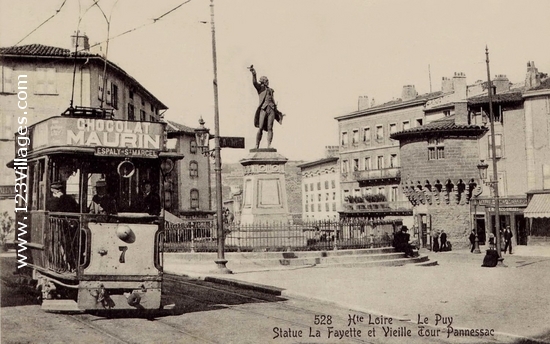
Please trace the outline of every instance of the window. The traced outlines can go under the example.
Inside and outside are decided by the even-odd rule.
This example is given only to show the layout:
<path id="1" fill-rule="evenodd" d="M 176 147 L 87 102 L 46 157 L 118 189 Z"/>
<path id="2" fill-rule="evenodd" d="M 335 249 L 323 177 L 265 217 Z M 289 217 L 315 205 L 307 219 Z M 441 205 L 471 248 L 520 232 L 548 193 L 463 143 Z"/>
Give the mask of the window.
<path id="1" fill-rule="evenodd" d="M 436 160 L 443 159 L 445 158 L 444 153 L 444 142 L 443 138 L 432 138 L 428 140 L 428 160 Z"/>
<path id="2" fill-rule="evenodd" d="M 396 202 L 397 200 L 398 191 L 398 187 L 397 186 L 393 186 L 391 189 L 390 200 L 390 202 Z"/>
<path id="3" fill-rule="evenodd" d="M 361 190 L 359 189 L 354 189 L 354 196 L 359 197 L 361 196 Z"/>
<path id="4" fill-rule="evenodd" d="M 134 91 L 133 89 L 129 89 L 129 99 L 133 99 L 132 100 L 134 99 Z"/>
<path id="5" fill-rule="evenodd" d="M 142 109 L 140 109 L 140 120 L 142 121 L 146 121 L 146 114 L 144 110 Z"/>
<path id="6" fill-rule="evenodd" d="M 304 206 L 305 213 L 306 212 L 310 211 L 309 210 L 309 208 L 307 204 Z"/>
<path id="7" fill-rule="evenodd" d="M 318 202 L 322 201 L 321 200 L 321 193 L 319 193 L 318 196 Z"/>
<path id="8" fill-rule="evenodd" d="M 392 124 L 391 123 L 389 127 L 390 129 L 390 135 L 396 132 L 397 132 L 397 124 L 393 123 Z"/>
<path id="9" fill-rule="evenodd" d="M 366 144 L 370 144 L 371 140 L 371 136 L 370 127 L 367 127 L 363 128 L 363 142 Z"/>
<path id="10" fill-rule="evenodd" d="M 111 84 L 111 104 L 114 109 L 118 109 L 118 86 L 115 84 Z"/>
<path id="11" fill-rule="evenodd" d="M 134 109 L 134 105 L 132 104 L 128 104 L 128 120 L 132 121 L 135 120 Z"/>
<path id="12" fill-rule="evenodd" d="M 310 206 L 311 212 L 314 212 L 315 211 L 314 204 L 311 204 Z"/>
<path id="13" fill-rule="evenodd" d="M 195 178 L 193 177 L 198 177 L 198 163 L 195 161 L 191 161 L 189 164 L 189 173 L 190 177 Z"/>
<path id="14" fill-rule="evenodd" d="M 336 203 L 332 203 L 332 211 L 336 211 Z"/>
<path id="15" fill-rule="evenodd" d="M 145 106 L 145 102 L 143 97 L 141 97 L 141 105 L 144 106 Z"/>
<path id="16" fill-rule="evenodd" d="M 325 210 L 326 212 L 330 211 L 329 205 L 330 207 L 329 203 L 325 203 Z"/>
<path id="17" fill-rule="evenodd" d="M 385 194 L 385 187 L 379 187 L 378 190 L 378 194 L 386 195 Z"/>
<path id="18" fill-rule="evenodd" d="M 348 173 L 349 168 L 349 164 L 348 160 L 343 160 L 342 163 L 341 169 L 342 167 L 342 173 L 344 174 Z"/>
<path id="19" fill-rule="evenodd" d="M 191 140 L 190 143 L 190 153 L 192 154 L 196 154 L 197 150 L 197 144 L 195 140 Z"/>
<path id="20" fill-rule="evenodd" d="M 390 157 L 390 168 L 398 167 L 397 158 L 397 154 L 391 154 Z"/>
<path id="21" fill-rule="evenodd" d="M 369 170 L 371 170 L 371 158 L 369 157 L 365 157 L 365 162 L 364 160 L 365 166 L 364 164 L 364 169 L 368 171 Z"/>
<path id="22" fill-rule="evenodd" d="M 402 122 L 403 128 L 403 130 L 406 130 L 410 129 L 410 122 L 408 121 L 404 121 Z"/>
<path id="23" fill-rule="evenodd" d="M 417 119 L 416 120 L 416 124 L 417 128 L 418 126 L 422 126 L 423 124 L 423 119 L 421 118 Z"/>
<path id="24" fill-rule="evenodd" d="M 333 189 L 336 188 L 336 184 L 335 180 L 332 180 L 331 182 L 331 186 Z"/>
<path id="25" fill-rule="evenodd" d="M 348 144 L 348 136 L 347 132 L 342 132 L 341 137 L 341 145 L 343 146 L 347 146 Z"/>
<path id="26" fill-rule="evenodd" d="M 376 140 L 379 142 L 383 140 L 384 138 L 384 132 L 383 127 L 384 126 L 380 125 L 376 127 Z"/>
<path id="27" fill-rule="evenodd" d="M 37 81 L 36 85 L 35 94 L 57 94 L 56 83 L 56 73 L 55 68 L 36 68 L 36 81 Z"/>
<path id="28" fill-rule="evenodd" d="M 2 75 L 2 83 L 0 91 L 3 93 L 14 93 L 13 80 L 13 70 L 11 67 L 3 66 L 1 71 Z"/>
<path id="29" fill-rule="evenodd" d="M 192 189 L 190 192 L 190 208 L 193 209 L 198 209 L 199 207 L 199 191 L 196 189 Z"/>
<path id="30" fill-rule="evenodd" d="M 326 196 L 325 201 L 328 201 L 329 199 L 329 193 L 326 193 Z"/>
<path id="31" fill-rule="evenodd" d="M 319 182 L 317 182 L 317 190 L 321 190 L 321 183 Z"/>
<path id="32" fill-rule="evenodd" d="M 321 212 L 321 205 L 319 202 L 318 207 L 318 212 Z"/>
<path id="33" fill-rule="evenodd" d="M 384 167 L 384 157 L 382 156 L 378 156 L 377 159 L 377 169 L 383 169 Z"/>
<path id="34" fill-rule="evenodd" d="M 358 144 L 359 142 L 359 131 L 358 129 L 354 129 L 353 131 L 352 144 Z"/>
<path id="35" fill-rule="evenodd" d="M 305 184 L 305 192 L 308 192 L 308 184 Z"/>
<path id="36" fill-rule="evenodd" d="M 325 183 L 325 189 L 329 189 L 329 181 L 327 181 L 329 180 L 325 181 L 324 185 Z"/>
<path id="37" fill-rule="evenodd" d="M 336 200 L 336 192 L 333 192 L 333 195 L 332 200 Z"/>
<path id="38" fill-rule="evenodd" d="M 359 159 L 353 159 L 353 169 L 354 173 L 355 171 L 359 171 Z"/>
<path id="39" fill-rule="evenodd" d="M 314 189 L 314 184 L 312 183 L 310 183 L 310 190 L 313 191 Z"/>
<path id="40" fill-rule="evenodd" d="M 495 134 L 495 145 L 496 149 L 495 150 L 496 154 L 496 158 L 501 158 L 502 156 L 502 134 Z M 492 140 L 490 136 L 489 135 L 488 144 L 489 154 L 489 158 L 492 158 L 493 154 L 492 149 Z"/>
<path id="41" fill-rule="evenodd" d="M 99 74 L 98 83 L 98 98 L 99 100 L 103 100 L 103 92 L 104 82 L 103 75 L 101 74 Z"/>

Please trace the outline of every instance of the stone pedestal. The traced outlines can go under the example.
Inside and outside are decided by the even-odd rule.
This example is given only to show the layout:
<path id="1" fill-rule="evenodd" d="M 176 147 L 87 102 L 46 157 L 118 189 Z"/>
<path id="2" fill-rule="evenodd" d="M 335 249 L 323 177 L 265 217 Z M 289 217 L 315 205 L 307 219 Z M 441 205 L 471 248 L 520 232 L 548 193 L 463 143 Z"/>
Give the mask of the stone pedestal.
<path id="1" fill-rule="evenodd" d="M 242 200 L 241 217 L 240 222 L 245 225 L 252 224 L 291 223 L 291 218 L 288 208 L 285 177 L 285 165 L 288 159 L 277 153 L 277 150 L 272 148 L 263 148 L 258 149 L 251 149 L 249 155 L 240 161 L 244 168 L 243 193 Z"/>

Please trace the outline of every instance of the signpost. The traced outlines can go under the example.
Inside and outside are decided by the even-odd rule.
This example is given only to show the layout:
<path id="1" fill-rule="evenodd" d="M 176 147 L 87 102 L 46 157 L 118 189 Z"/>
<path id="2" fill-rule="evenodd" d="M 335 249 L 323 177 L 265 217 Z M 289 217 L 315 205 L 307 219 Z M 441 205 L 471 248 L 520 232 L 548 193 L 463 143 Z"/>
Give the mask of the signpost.
<path id="1" fill-rule="evenodd" d="M 245 147 L 245 138 L 243 137 L 226 137 L 220 136 L 219 139 L 220 144 L 220 148 L 231 148 L 244 149 Z"/>

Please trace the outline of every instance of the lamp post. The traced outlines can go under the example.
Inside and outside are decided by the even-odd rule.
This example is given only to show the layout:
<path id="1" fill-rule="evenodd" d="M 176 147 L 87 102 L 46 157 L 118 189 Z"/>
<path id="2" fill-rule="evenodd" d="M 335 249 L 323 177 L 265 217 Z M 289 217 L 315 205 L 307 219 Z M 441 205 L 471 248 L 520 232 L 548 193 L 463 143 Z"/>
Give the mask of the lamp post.
<path id="1" fill-rule="evenodd" d="M 212 51 L 213 63 L 213 72 L 214 76 L 213 83 L 214 95 L 215 115 L 214 119 L 215 123 L 215 135 L 214 139 L 215 145 L 214 151 L 215 157 L 215 164 L 216 198 L 217 230 L 217 240 L 218 244 L 216 264 L 217 264 L 219 273 L 233 273 L 226 266 L 227 261 L 225 258 L 225 234 L 223 226 L 223 203 L 221 177 L 221 155 L 220 138 L 218 97 L 217 68 L 216 42 L 215 35 L 214 12 L 214 0 L 211 0 L 210 6 L 211 12 Z"/>
<path id="2" fill-rule="evenodd" d="M 474 181 L 474 179 L 472 179 L 469 184 L 470 189 L 472 193 L 472 195 L 474 202 L 474 207 L 473 224 L 472 226 L 475 231 L 475 234 L 474 249 L 473 253 L 477 254 L 481 253 L 479 246 L 479 241 L 478 228 L 476 219 L 477 211 L 477 206 L 479 203 L 478 197 L 481 192 L 482 191 L 476 192 L 476 185 Z M 478 168 L 481 172 L 480 166 L 478 163 Z M 480 162 L 483 163 L 483 160 Z"/>
<path id="3" fill-rule="evenodd" d="M 490 75 L 489 60 L 489 56 L 488 49 L 486 46 L 486 61 L 487 67 L 488 89 L 489 113 L 490 118 L 491 138 L 492 147 L 491 148 L 492 157 L 493 177 L 492 185 L 494 193 L 495 205 L 495 216 L 496 244 L 497 252 L 499 257 L 499 261 L 503 261 L 501 249 L 500 220 L 499 198 L 498 181 L 496 150 L 496 144 L 494 124 L 494 117 L 492 103 L 492 97 L 493 89 Z"/>

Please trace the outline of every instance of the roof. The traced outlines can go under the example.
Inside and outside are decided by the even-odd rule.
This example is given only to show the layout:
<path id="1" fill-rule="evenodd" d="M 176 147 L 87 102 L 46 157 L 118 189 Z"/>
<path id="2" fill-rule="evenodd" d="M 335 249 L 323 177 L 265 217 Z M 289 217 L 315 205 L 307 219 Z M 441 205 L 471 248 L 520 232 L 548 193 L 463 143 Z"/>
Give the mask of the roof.
<path id="1" fill-rule="evenodd" d="M 550 78 L 546 78 L 546 79 L 542 81 L 540 85 L 536 87 L 530 88 L 529 91 L 536 90 L 550 89 Z"/>
<path id="2" fill-rule="evenodd" d="M 195 134 L 195 128 L 188 127 L 188 126 L 171 121 L 166 121 L 167 125 L 166 128 L 168 133 L 182 133 Z"/>
<path id="3" fill-rule="evenodd" d="M 521 91 L 514 90 L 512 91 L 506 92 L 498 94 L 492 95 L 491 100 L 493 104 L 504 104 L 509 103 L 522 102 L 523 100 Z M 488 95 L 483 95 L 468 98 L 468 105 L 478 105 L 485 104 L 489 102 Z"/>
<path id="4" fill-rule="evenodd" d="M 394 133 L 390 137 L 393 139 L 401 139 L 407 137 L 432 133 L 453 134 L 458 134 L 472 136 L 477 136 L 487 131 L 488 129 L 482 126 L 465 124 L 456 124 L 455 121 L 456 115 L 451 115 L 424 125 L 412 128 L 399 132 Z"/>
<path id="5" fill-rule="evenodd" d="M 32 44 L 28 45 L 5 47 L 0 47 L 0 56 L 17 58 L 21 57 L 38 58 L 74 59 L 75 57 L 74 52 L 68 49 L 38 44 Z M 107 64 L 112 68 L 120 73 L 138 87 L 143 90 L 145 94 L 159 104 L 159 109 L 164 110 L 169 108 L 163 103 L 136 80 L 121 68 L 112 62 L 107 60 Z M 86 51 L 80 51 L 75 54 L 78 59 L 89 59 L 104 62 L 103 56 L 96 54 Z"/>
<path id="6" fill-rule="evenodd" d="M 527 207 L 523 212 L 524 216 L 530 218 L 550 218 L 550 193 L 543 194 L 534 194 Z"/>
<path id="7" fill-rule="evenodd" d="M 335 119 L 339 120 L 351 118 L 388 111 L 399 108 L 403 108 L 417 105 L 421 105 L 430 100 L 442 96 L 444 92 L 438 91 L 436 92 L 428 93 L 420 95 L 415 98 L 410 100 L 404 101 L 400 99 L 393 100 L 385 103 L 365 109 L 360 110 L 349 113 L 345 115 L 335 117 Z"/>
<path id="8" fill-rule="evenodd" d="M 334 162 L 338 161 L 339 158 L 337 157 L 327 157 L 329 158 L 325 158 L 297 165 L 297 167 L 302 168 L 312 167 L 326 163 Z"/>

